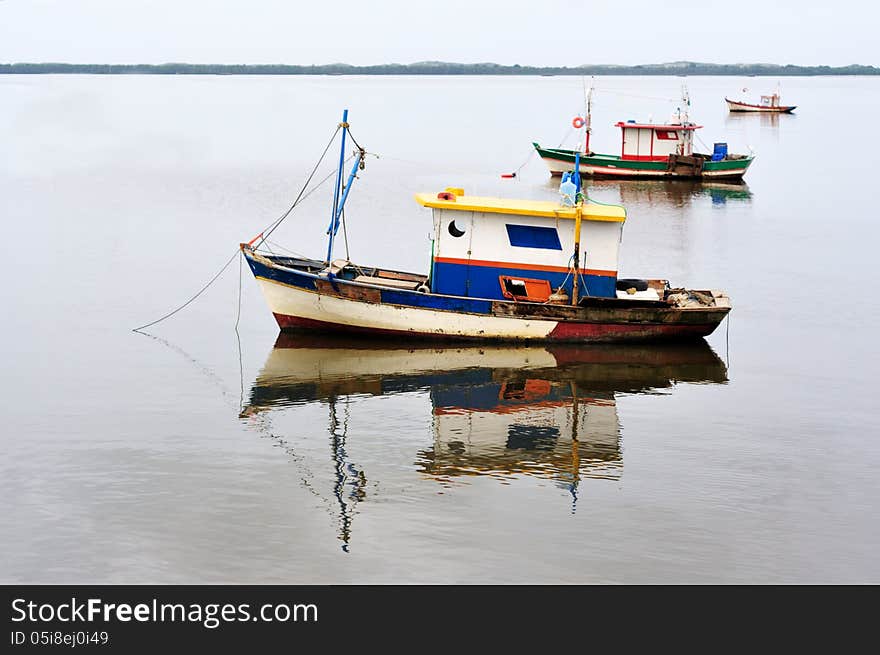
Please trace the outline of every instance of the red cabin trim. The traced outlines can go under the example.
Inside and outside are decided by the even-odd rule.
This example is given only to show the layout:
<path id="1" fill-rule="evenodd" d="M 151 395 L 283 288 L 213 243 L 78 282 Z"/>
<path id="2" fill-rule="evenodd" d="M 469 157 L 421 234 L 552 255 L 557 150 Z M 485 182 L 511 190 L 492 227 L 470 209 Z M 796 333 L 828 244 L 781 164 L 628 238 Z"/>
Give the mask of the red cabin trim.
<path id="1" fill-rule="evenodd" d="M 621 154 L 621 160 L 630 161 L 665 161 L 668 159 L 668 155 L 625 155 Z"/>
<path id="2" fill-rule="evenodd" d="M 693 130 L 700 129 L 704 126 L 694 124 L 684 125 L 651 124 L 627 123 L 620 121 L 614 125 L 621 128 L 634 128 L 641 129 L 664 130 L 673 131 L 688 130 Z"/>

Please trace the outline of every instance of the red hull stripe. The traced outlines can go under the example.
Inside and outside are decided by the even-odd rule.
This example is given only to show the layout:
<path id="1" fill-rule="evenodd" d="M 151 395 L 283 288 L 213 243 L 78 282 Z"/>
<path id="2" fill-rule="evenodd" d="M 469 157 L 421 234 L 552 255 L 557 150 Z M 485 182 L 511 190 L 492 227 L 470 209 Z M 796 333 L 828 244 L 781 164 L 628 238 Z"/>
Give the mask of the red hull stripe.
<path id="1" fill-rule="evenodd" d="M 707 325 L 643 324 L 612 324 L 565 322 L 560 322 L 550 333 L 547 338 L 553 340 L 599 340 L 611 338 L 645 338 L 662 337 L 666 338 L 706 336 L 714 330 L 716 324 Z"/>
<path id="2" fill-rule="evenodd" d="M 566 267 L 561 267 L 520 263 L 498 262 L 481 260 L 454 258 L 436 257 L 434 262 L 441 263 L 515 269 L 562 273 L 567 273 L 569 269 Z M 610 277 L 617 277 L 617 272 L 613 271 L 594 269 L 581 269 L 581 272 L 590 275 Z"/>
<path id="3" fill-rule="evenodd" d="M 557 323 L 556 327 L 543 339 L 537 338 L 533 340 L 564 341 L 605 341 L 689 338 L 705 336 L 711 333 L 717 325 L 624 324 L 571 323 Z M 327 332 L 336 332 L 393 337 L 407 336 L 411 338 L 466 340 L 487 340 L 483 337 L 417 332 L 352 326 L 275 313 L 275 319 L 281 329 L 312 329 Z"/>

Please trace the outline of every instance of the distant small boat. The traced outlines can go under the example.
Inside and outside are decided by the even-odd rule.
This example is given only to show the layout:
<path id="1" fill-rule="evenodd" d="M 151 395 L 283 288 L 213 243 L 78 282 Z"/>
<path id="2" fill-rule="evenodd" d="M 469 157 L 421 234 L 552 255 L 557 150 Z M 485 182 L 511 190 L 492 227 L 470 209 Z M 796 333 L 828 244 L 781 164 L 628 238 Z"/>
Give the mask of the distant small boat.
<path id="1" fill-rule="evenodd" d="M 516 200 L 468 196 L 458 187 L 415 196 L 418 203 L 433 210 L 430 274 L 409 273 L 334 259 L 332 253 L 345 202 L 366 153 L 359 148 L 347 182 L 342 184 L 342 167 L 348 123 L 346 110 L 342 123 L 342 147 L 325 260 L 283 256 L 253 246 L 262 236 L 240 246 L 281 330 L 307 328 L 323 331 L 392 336 L 398 339 L 448 339 L 585 342 L 600 341 L 646 341 L 704 337 L 714 331 L 730 310 L 730 299 L 721 291 L 672 288 L 666 280 L 618 279 L 619 249 L 626 213 L 622 207 L 591 202 L 581 194 L 580 177 L 572 174 L 562 184 L 563 201 Z"/>
<path id="2" fill-rule="evenodd" d="M 764 95 L 760 96 L 760 103 L 756 104 L 733 100 L 725 97 L 730 112 L 752 112 L 775 113 L 792 113 L 796 106 L 781 105 L 781 96 L 777 93 L 769 95 Z"/>
<path id="3" fill-rule="evenodd" d="M 595 153 L 590 150 L 591 120 L 591 88 L 585 118 L 575 117 L 572 124 L 575 129 L 585 128 L 585 143 L 583 152 L 569 149 L 545 148 L 533 141 L 533 146 L 547 165 L 552 175 L 559 175 L 571 169 L 577 156 L 581 175 L 609 178 L 708 179 L 737 180 L 742 179 L 754 158 L 754 154 L 729 154 L 726 143 L 716 143 L 712 154 L 693 152 L 694 131 L 703 127 L 689 121 L 686 109 L 690 102 L 685 89 L 682 100 L 684 110 L 667 123 L 661 124 L 620 121 L 614 125 L 621 129 L 621 155 Z"/>

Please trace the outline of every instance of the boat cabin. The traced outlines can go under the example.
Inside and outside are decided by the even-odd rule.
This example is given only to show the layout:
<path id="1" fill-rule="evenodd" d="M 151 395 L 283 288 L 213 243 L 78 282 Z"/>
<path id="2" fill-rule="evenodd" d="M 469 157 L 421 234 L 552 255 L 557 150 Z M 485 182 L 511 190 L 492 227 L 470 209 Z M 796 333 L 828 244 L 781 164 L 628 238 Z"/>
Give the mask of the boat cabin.
<path id="1" fill-rule="evenodd" d="M 580 247 L 579 296 L 616 297 L 619 250 L 626 210 L 619 206 L 586 203 L 569 207 L 553 201 L 516 200 L 468 196 L 460 189 L 450 189 L 438 194 L 417 194 L 416 199 L 420 204 L 433 210 L 434 226 L 430 288 L 433 293 L 479 298 L 536 302 L 561 301 L 560 294 L 572 298 L 572 270 L 576 228 L 580 226 Z"/>
<path id="2" fill-rule="evenodd" d="M 702 127 L 693 123 L 671 124 L 641 124 L 634 121 L 621 122 L 614 125 L 621 128 L 622 142 L 621 159 L 626 160 L 655 161 L 667 160 L 670 155 L 693 156 L 693 139 L 694 131 Z"/>
<path id="3" fill-rule="evenodd" d="M 775 93 L 770 95 L 760 95 L 760 102 L 761 106 L 774 108 L 781 106 L 781 98 L 779 94 Z"/>

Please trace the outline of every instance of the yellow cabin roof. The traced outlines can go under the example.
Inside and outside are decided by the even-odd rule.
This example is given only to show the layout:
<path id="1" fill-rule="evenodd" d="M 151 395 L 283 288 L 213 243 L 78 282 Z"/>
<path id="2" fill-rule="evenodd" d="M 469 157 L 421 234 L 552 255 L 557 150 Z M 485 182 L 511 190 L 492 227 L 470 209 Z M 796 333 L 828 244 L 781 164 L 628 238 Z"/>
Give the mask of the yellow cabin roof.
<path id="1" fill-rule="evenodd" d="M 418 203 L 426 207 L 465 211 L 546 217 L 564 219 L 576 219 L 577 208 L 564 206 L 554 201 L 508 199 L 489 197 L 469 196 L 461 194 L 451 194 L 455 199 L 442 199 L 435 193 L 423 193 L 414 195 Z M 622 206 L 598 204 L 588 202 L 581 207 L 582 220 L 621 222 L 625 221 L 626 213 Z"/>

